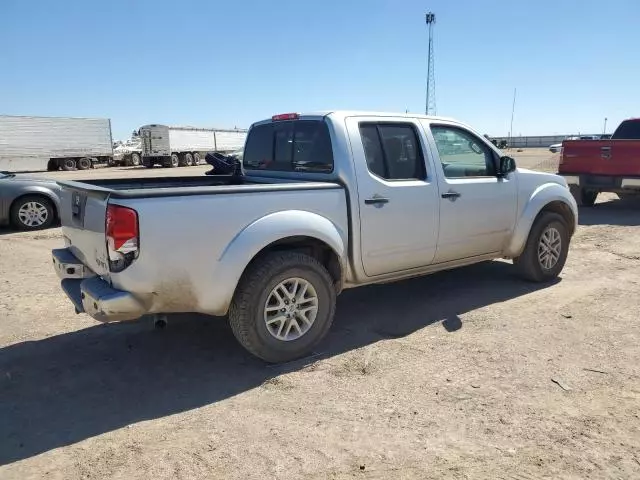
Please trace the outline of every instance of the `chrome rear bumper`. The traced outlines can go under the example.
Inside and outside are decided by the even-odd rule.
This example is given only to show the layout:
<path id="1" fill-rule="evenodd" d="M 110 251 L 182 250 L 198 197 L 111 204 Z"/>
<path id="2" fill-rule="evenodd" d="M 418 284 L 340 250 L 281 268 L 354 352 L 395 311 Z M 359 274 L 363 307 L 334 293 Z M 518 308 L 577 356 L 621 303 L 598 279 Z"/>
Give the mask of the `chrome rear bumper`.
<path id="1" fill-rule="evenodd" d="M 76 313 L 86 313 L 100 322 L 111 322 L 137 319 L 146 313 L 144 305 L 131 293 L 115 289 L 108 283 L 94 273 L 71 253 L 68 248 L 52 250 L 52 255 L 54 267 L 61 280 L 61 286 L 75 307 Z"/>

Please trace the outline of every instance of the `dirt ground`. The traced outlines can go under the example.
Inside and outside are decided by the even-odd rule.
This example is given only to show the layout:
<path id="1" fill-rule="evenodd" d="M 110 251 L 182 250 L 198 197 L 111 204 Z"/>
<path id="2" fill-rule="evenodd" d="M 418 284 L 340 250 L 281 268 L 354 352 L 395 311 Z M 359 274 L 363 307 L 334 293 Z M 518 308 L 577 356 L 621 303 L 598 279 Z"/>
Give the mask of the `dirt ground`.
<path id="1" fill-rule="evenodd" d="M 266 366 L 239 348 L 224 320 L 188 315 L 172 318 L 168 327 L 158 332 L 149 321 L 101 326 L 85 315 L 75 315 L 51 267 L 50 250 L 63 244 L 59 228 L 36 233 L 0 232 L 0 478 L 5 479 L 317 479 L 535 479 L 640 478 L 640 203 L 620 202 L 615 195 L 602 195 L 595 208 L 583 210 L 562 279 L 550 285 L 533 285 L 517 280 L 508 262 L 492 262 L 414 280 L 347 291 L 339 298 L 336 322 L 314 357 L 280 366 Z M 544 152 L 513 152 L 521 166 L 552 166 L 555 158 Z M 94 176 L 150 174 L 144 170 L 113 169 L 89 172 Z M 154 170 L 153 174 L 201 174 L 205 168 Z M 86 172 L 54 173 L 54 177 L 86 177 Z"/>

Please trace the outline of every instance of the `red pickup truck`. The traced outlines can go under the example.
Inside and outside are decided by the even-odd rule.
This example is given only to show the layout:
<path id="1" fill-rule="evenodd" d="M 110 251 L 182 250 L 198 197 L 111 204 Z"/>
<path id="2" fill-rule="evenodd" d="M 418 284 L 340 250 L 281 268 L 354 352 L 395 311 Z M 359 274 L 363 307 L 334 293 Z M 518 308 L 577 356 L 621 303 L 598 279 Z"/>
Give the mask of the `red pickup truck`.
<path id="1" fill-rule="evenodd" d="M 595 203 L 598 193 L 603 192 L 616 192 L 620 198 L 640 194 L 640 117 L 623 121 L 608 140 L 565 140 L 562 144 L 562 148 L 558 173 L 563 176 L 569 185 L 578 205 L 591 206 Z"/>

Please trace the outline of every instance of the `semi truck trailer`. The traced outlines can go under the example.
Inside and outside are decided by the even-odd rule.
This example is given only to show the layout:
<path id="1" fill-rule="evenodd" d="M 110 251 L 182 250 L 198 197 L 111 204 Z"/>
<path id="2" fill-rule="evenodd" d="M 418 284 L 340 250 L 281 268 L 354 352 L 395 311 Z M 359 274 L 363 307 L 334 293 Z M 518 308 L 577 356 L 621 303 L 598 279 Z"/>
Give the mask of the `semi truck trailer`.
<path id="1" fill-rule="evenodd" d="M 142 140 L 142 164 L 149 168 L 158 165 L 165 167 L 173 167 L 198 165 L 208 152 L 228 153 L 243 148 L 247 132 L 243 129 L 216 129 L 176 126 L 170 126 L 153 124 L 140 127 L 139 135 Z"/>
<path id="2" fill-rule="evenodd" d="M 110 119 L 20 116 L 0 115 L 0 170 L 9 171 L 43 171 L 89 169 L 96 163 L 107 163 L 113 158 L 111 124 Z"/>

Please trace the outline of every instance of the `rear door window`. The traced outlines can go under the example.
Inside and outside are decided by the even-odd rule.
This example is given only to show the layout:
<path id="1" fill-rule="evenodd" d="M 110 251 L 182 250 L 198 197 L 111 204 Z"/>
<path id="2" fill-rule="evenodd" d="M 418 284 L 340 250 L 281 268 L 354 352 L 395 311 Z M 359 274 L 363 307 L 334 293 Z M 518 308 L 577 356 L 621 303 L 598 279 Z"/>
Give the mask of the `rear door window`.
<path id="1" fill-rule="evenodd" d="M 329 131 L 325 122 L 316 120 L 298 120 L 296 121 L 274 122 L 256 126 L 252 128 L 247 139 L 243 160 L 245 169 L 276 171 L 301 171 L 327 173 L 332 172 L 334 163 Z"/>
<path id="2" fill-rule="evenodd" d="M 370 172 L 377 176 L 387 180 L 424 180 L 426 175 L 421 146 L 414 128 L 411 124 L 402 124 L 368 123 L 361 123 L 359 127 L 363 144 L 367 166 Z"/>

